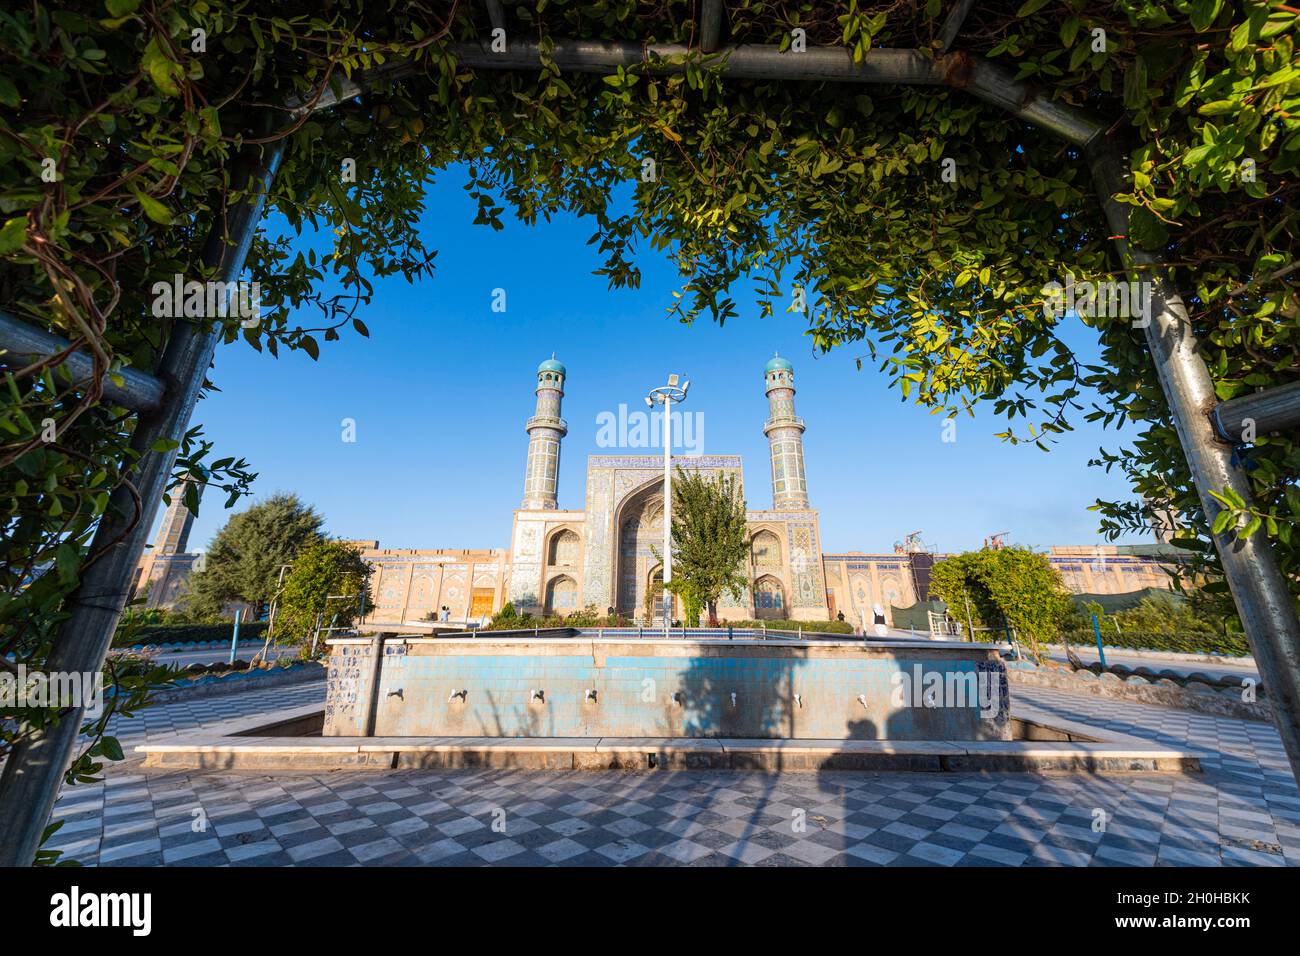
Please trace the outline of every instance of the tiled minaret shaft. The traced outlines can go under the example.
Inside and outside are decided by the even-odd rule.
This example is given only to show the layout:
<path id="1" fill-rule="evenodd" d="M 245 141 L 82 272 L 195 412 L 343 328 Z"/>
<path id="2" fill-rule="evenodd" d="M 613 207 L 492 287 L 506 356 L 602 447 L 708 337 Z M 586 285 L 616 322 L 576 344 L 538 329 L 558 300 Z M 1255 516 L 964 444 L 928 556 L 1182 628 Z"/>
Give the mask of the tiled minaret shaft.
<path id="1" fill-rule="evenodd" d="M 561 441 L 567 433 L 567 425 L 560 416 L 566 370 L 564 366 L 552 357 L 539 365 L 535 412 L 525 425 L 530 437 L 526 471 L 524 496 L 521 508 L 527 510 L 552 510 L 557 508 L 558 477 Z"/>
<path id="2" fill-rule="evenodd" d="M 769 417 L 763 429 L 770 443 L 774 509 L 800 510 L 809 508 L 802 438 L 806 423 L 794 414 L 794 397 L 793 368 L 790 362 L 778 356 L 768 362 L 765 371 L 766 392 L 769 402 Z"/>

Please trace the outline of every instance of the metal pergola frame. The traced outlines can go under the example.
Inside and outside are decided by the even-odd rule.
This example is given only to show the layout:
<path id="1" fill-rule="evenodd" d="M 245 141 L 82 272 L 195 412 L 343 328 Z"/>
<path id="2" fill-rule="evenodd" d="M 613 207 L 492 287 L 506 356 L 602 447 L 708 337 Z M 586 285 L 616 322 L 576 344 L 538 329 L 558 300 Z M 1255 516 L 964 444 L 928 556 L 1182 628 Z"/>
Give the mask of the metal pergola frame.
<path id="1" fill-rule="evenodd" d="M 1250 482 L 1233 457 L 1247 419 L 1261 432 L 1300 428 L 1300 383 L 1219 404 L 1181 297 L 1156 274 L 1161 258 L 1131 247 L 1127 241 L 1129 208 L 1112 197 L 1126 190 L 1127 163 L 1108 121 L 1080 109 L 1047 99 L 989 61 L 951 49 L 974 0 L 957 0 L 940 31 L 941 53 L 874 48 L 856 65 L 846 48 L 812 48 L 798 54 L 760 45 L 721 46 L 722 1 L 702 0 L 699 47 L 557 39 L 547 57 L 563 71 L 606 74 L 620 66 L 664 75 L 684 72 L 688 55 L 712 54 L 707 66 L 730 78 L 891 85 L 926 85 L 963 90 L 1083 149 L 1120 259 L 1126 268 L 1148 271 L 1153 282 L 1152 319 L 1144 333 L 1205 514 L 1211 523 L 1223 506 L 1209 492 L 1227 487 L 1251 502 Z M 92 550 L 108 549 L 87 571 L 67 602 L 68 614 L 49 662 L 50 670 L 82 672 L 101 669 L 178 452 L 151 450 L 160 438 L 179 442 L 186 430 L 221 332 L 187 323 L 177 323 L 155 375 L 128 369 L 121 386 L 105 380 L 103 397 L 139 414 L 131 448 L 141 457 L 136 470 L 141 514 L 129 489 L 117 487 L 93 538 Z M 1288 587 L 1264 534 L 1242 539 L 1231 529 L 1212 537 L 1264 683 L 1294 775 L 1300 780 L 1300 625 Z M 0 865 L 30 865 L 76 746 L 84 712 L 75 710 L 14 746 L 0 777 Z M 240 275 L 286 144 L 282 139 L 241 154 L 233 181 L 256 187 L 227 209 L 205 242 L 201 261 L 223 282 Z M 0 314 L 0 349 L 31 359 L 66 353 L 60 363 L 76 382 L 89 382 L 92 361 L 60 338 Z M 293 116 L 324 110 L 385 84 L 418 73 L 418 64 L 400 59 L 346 81 L 312 101 L 289 104 Z M 485 44 L 447 44 L 460 66 L 489 70 L 538 70 L 542 55 L 536 43 L 515 42 L 496 54 Z M 493 28 L 505 24 L 499 1 L 484 0 Z M 0 353 L 0 366 L 16 364 Z"/>

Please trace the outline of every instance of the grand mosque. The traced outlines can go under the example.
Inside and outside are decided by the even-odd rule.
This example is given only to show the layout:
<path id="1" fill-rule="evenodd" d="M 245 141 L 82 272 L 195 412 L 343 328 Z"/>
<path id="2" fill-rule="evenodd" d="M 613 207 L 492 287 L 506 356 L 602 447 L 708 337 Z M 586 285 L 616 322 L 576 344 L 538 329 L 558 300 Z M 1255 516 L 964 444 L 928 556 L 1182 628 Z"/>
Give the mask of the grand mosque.
<path id="1" fill-rule="evenodd" d="M 507 603 L 535 615 L 567 614 L 586 608 L 649 623 L 662 585 L 662 567 L 655 553 L 663 541 L 663 456 L 593 455 L 588 457 L 584 508 L 562 510 L 557 502 L 561 447 L 568 428 L 560 413 L 568 376 L 565 365 L 551 357 L 537 368 L 534 413 L 524 424 L 529 437 L 522 501 L 514 513 L 511 541 L 506 549 L 462 550 L 382 549 L 376 540 L 354 542 L 374 569 L 371 581 L 372 603 L 365 624 L 397 629 L 421 629 L 444 607 L 452 621 L 477 621 L 492 615 Z M 840 616 L 857 625 L 870 624 L 875 606 L 892 616 L 927 599 L 930 567 L 943 557 L 911 544 L 885 552 L 822 553 L 819 514 L 810 504 L 803 445 L 804 421 L 795 414 L 795 370 L 787 359 L 775 356 L 764 367 L 763 379 L 769 414 L 763 429 L 769 441 L 772 508 L 748 510 L 747 588 L 737 601 L 726 594 L 717 609 L 724 620 L 773 619 L 824 621 Z M 1048 556 L 1070 590 L 1083 594 L 1119 594 L 1169 586 L 1158 548 L 1114 546 L 1056 546 Z M 190 519 L 177 495 L 154 545 L 146 554 L 136 581 L 149 584 L 148 604 L 174 604 L 195 555 L 185 553 Z M 742 491 L 745 487 L 739 455 L 674 455 L 673 465 L 693 473 L 734 475 Z"/>

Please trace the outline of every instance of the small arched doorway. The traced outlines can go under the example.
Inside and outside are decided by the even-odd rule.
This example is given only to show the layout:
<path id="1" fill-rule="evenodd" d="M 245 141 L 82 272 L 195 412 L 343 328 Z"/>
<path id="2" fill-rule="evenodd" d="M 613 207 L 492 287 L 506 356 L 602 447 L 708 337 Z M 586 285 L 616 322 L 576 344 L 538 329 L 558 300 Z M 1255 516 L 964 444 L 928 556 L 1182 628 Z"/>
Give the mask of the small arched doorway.
<path id="1" fill-rule="evenodd" d="M 772 576 L 763 576 L 756 581 L 753 589 L 755 619 L 761 620 L 776 619 L 783 619 L 785 612 L 785 598 L 783 586 L 779 580 Z"/>
<path id="2" fill-rule="evenodd" d="M 566 575 L 561 575 L 550 581 L 547 587 L 544 612 L 547 616 L 556 614 L 565 615 L 577 610 L 578 590 L 576 580 Z"/>

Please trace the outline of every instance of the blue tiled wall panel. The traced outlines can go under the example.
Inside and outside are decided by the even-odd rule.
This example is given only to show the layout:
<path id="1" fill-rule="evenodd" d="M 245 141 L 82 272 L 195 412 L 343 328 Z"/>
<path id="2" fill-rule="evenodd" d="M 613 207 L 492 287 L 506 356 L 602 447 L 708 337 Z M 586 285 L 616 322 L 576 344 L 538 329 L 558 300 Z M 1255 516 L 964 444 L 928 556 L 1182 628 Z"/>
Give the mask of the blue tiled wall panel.
<path id="1" fill-rule="evenodd" d="M 727 654 L 619 655 L 532 653 L 521 647 L 510 653 L 420 653 L 401 645 L 386 647 L 377 695 L 373 699 L 376 736 L 591 737 L 708 737 L 826 739 L 970 740 L 1009 738 L 1005 669 L 994 653 L 973 651 L 936 656 L 933 652 L 804 658 L 740 645 Z M 365 731 L 373 657 L 345 660 L 341 649 L 363 650 L 363 645 L 334 646 L 327 689 L 326 735 L 356 736 Z M 960 699 L 977 679 L 994 697 Z M 943 690 L 926 695 L 935 680 Z M 894 675 L 905 676 L 906 694 Z M 596 692 L 595 702 L 586 699 L 588 689 Z"/>

